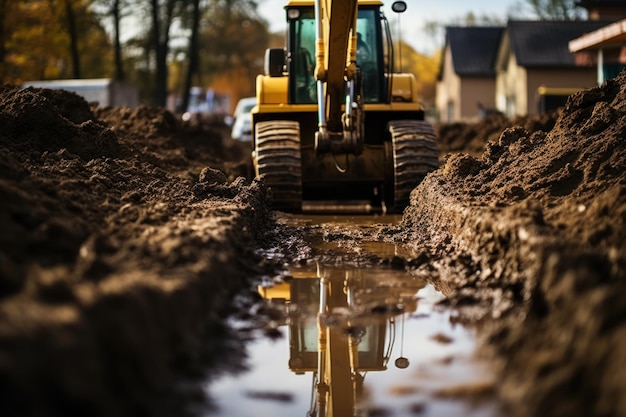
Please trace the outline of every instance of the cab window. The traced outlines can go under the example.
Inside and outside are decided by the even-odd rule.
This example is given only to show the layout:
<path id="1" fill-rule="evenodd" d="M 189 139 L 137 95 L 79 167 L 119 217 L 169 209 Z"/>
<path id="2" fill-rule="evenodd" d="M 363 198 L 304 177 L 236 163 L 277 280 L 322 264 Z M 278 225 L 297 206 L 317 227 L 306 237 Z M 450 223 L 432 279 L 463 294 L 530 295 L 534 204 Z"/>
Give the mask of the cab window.
<path id="1" fill-rule="evenodd" d="M 298 104 L 317 103 L 316 83 L 314 79 L 316 27 L 313 9 L 299 9 L 299 17 L 289 20 L 289 38 L 288 42 L 290 82 L 290 102 Z M 377 18 L 378 8 L 360 9 L 357 20 L 357 35 L 359 39 L 357 43 L 357 64 L 363 75 L 364 99 L 366 103 L 380 102 L 383 96 L 382 87 L 382 51 L 377 46 L 383 43 L 378 41 L 381 33 Z"/>

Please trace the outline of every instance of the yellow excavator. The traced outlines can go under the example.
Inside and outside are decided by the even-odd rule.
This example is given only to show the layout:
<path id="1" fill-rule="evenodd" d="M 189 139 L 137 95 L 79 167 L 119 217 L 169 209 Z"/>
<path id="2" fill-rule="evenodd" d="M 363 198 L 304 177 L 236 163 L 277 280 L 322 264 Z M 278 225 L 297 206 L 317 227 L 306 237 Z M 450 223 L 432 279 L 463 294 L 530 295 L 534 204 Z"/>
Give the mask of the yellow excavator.
<path id="1" fill-rule="evenodd" d="M 269 48 L 265 54 L 264 74 L 258 76 L 256 82 L 257 105 L 252 112 L 252 151 L 255 174 L 263 177 L 271 195 L 273 207 L 279 210 L 298 212 L 400 212 L 408 204 L 410 191 L 430 172 L 439 167 L 436 136 L 432 125 L 425 121 L 424 109 L 418 100 L 416 78 L 412 73 L 394 73 L 395 58 L 390 26 L 382 10 L 383 3 L 377 0 L 290 0 L 285 5 L 287 24 L 285 48 Z M 392 10 L 399 13 L 406 10 L 406 2 L 394 1 Z"/>

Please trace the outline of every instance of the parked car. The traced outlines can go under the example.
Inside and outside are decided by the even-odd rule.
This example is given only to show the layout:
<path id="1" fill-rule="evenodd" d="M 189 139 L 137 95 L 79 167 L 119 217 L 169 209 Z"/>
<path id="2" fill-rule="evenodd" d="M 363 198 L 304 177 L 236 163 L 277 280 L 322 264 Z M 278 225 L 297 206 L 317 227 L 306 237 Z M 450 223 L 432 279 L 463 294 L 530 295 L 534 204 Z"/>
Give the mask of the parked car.
<path id="1" fill-rule="evenodd" d="M 245 141 L 251 141 L 251 125 L 252 120 L 251 113 L 252 108 L 256 105 L 256 97 L 247 97 L 239 100 L 235 109 L 233 126 L 231 132 L 231 137 L 236 140 Z"/>

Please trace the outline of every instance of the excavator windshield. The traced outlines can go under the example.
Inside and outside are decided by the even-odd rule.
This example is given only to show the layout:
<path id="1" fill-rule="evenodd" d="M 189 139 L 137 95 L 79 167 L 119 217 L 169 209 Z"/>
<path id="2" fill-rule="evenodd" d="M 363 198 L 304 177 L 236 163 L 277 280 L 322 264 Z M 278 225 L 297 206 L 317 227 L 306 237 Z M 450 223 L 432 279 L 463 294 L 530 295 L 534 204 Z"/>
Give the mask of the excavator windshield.
<path id="1" fill-rule="evenodd" d="M 289 14 L 288 29 L 289 37 L 288 41 L 290 81 L 289 92 L 290 102 L 294 104 L 312 104 L 317 103 L 317 95 L 314 76 L 315 64 L 315 52 L 316 29 L 314 9 L 310 7 L 294 9 Z M 379 15 L 380 11 L 377 7 L 359 8 L 357 23 L 358 42 L 357 47 L 357 65 L 363 75 L 364 102 L 369 103 L 383 102 L 385 95 L 383 76 L 383 65 L 382 32 Z"/>

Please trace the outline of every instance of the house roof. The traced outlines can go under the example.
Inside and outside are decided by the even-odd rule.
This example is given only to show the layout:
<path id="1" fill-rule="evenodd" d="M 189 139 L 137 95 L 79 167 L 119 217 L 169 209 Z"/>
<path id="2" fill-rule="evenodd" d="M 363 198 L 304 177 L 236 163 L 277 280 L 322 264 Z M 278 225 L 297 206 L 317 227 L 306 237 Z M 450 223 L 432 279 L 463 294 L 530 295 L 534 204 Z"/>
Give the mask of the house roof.
<path id="1" fill-rule="evenodd" d="M 568 42 L 584 34 L 598 29 L 610 23 L 606 21 L 509 21 L 507 31 L 511 47 L 519 65 L 525 67 L 562 67 L 575 66 L 575 56 L 569 51 Z"/>
<path id="2" fill-rule="evenodd" d="M 494 65 L 497 54 L 500 41 L 504 28 L 502 27 L 447 27 L 446 32 L 447 42 L 451 50 L 454 70 L 457 75 L 484 76 L 495 75 L 495 69 Z"/>
<path id="3" fill-rule="evenodd" d="M 616 5 L 624 5 L 626 4 L 626 0 L 580 0 L 575 3 L 578 6 L 586 7 L 597 6 L 602 6 L 607 5 L 611 6 Z"/>
<path id="4" fill-rule="evenodd" d="M 588 50 L 597 49 L 609 46 L 616 45 L 620 46 L 626 44 L 626 19 L 624 19 L 586 34 L 574 39 L 569 42 L 569 50 L 572 52 L 578 52 Z"/>

